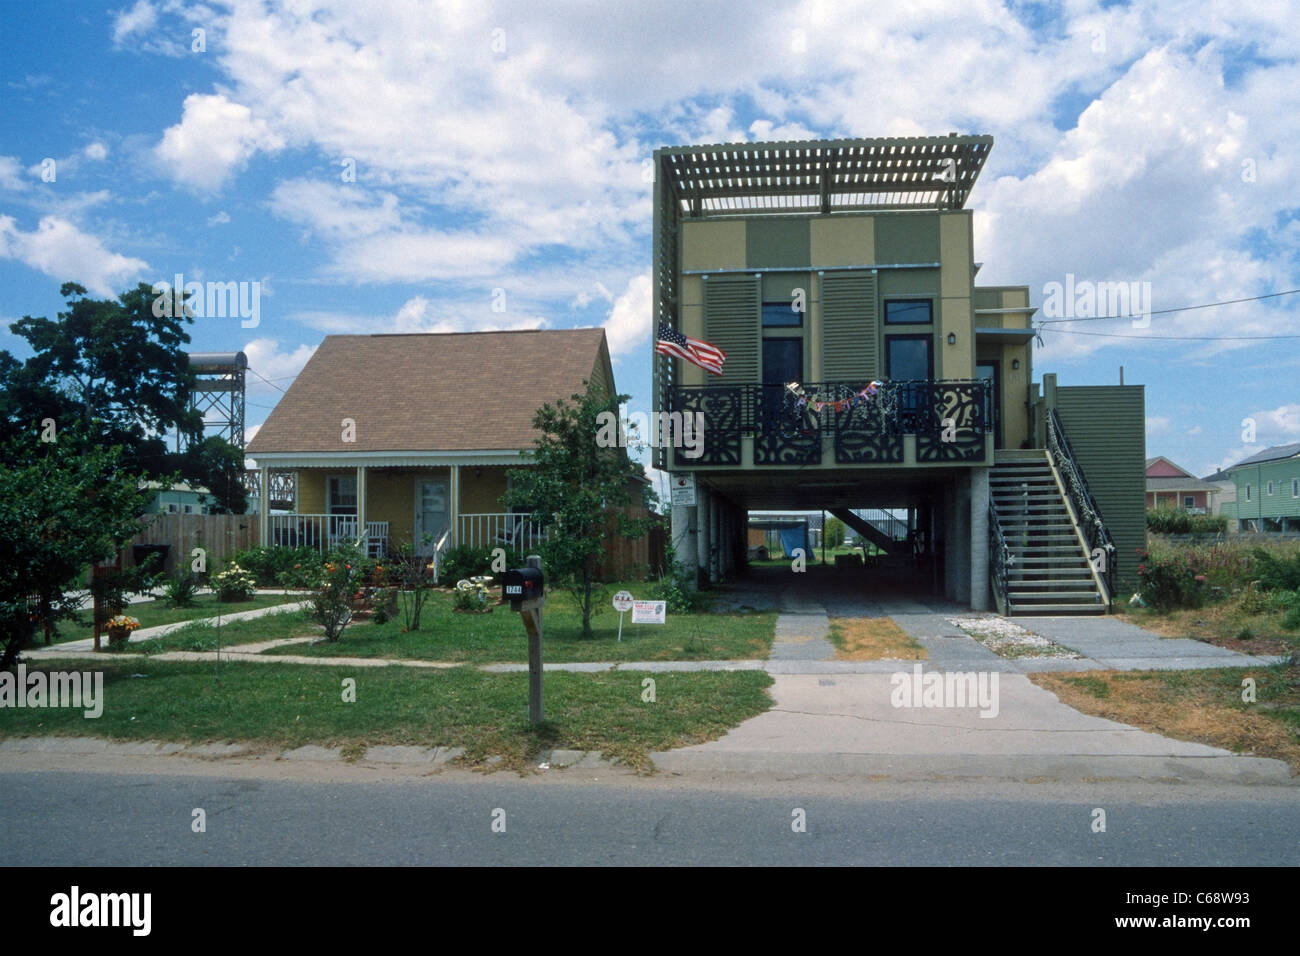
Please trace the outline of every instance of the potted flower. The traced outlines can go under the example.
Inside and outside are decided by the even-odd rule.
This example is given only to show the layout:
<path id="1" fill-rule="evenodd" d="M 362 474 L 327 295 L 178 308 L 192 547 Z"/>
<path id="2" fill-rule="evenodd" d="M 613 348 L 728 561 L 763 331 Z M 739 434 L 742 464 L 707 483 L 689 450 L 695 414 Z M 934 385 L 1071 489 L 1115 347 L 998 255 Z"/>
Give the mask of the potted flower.
<path id="1" fill-rule="evenodd" d="M 453 600 L 454 610 L 458 611 L 480 613 L 491 612 L 492 608 L 488 606 L 487 585 L 493 580 L 491 576 L 476 576 L 458 581 Z"/>
<path id="2" fill-rule="evenodd" d="M 107 620 L 107 627 L 109 638 L 109 650 L 121 650 L 128 643 L 131 632 L 140 626 L 138 619 L 122 614 L 118 614 Z"/>

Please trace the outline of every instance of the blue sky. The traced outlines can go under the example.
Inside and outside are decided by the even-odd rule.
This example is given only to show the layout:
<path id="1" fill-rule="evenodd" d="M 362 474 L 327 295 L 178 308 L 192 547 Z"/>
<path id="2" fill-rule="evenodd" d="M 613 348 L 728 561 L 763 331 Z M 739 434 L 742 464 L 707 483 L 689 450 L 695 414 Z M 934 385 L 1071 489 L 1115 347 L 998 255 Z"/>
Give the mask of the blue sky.
<path id="1" fill-rule="evenodd" d="M 618 383 L 637 410 L 649 407 L 651 192 L 644 165 L 657 145 L 817 137 L 991 133 L 997 142 L 972 198 L 981 284 L 1029 284 L 1036 305 L 1050 282 L 1149 282 L 1154 310 L 1300 288 L 1300 40 L 1286 3 L 654 3 L 221 3 L 29 4 L 0 0 L 0 347 L 25 354 L 6 326 L 24 314 L 54 316 L 61 282 L 75 279 L 101 296 L 168 279 L 261 283 L 260 325 L 244 329 L 237 318 L 199 318 L 192 330 L 195 350 L 246 350 L 251 361 L 248 424 L 258 425 L 327 332 L 443 331 L 602 325 L 608 329 Z M 1181 341 L 1166 338 L 1300 335 L 1300 296 L 1154 317 L 1146 329 L 1121 320 L 1049 326 L 1034 371 L 1055 371 L 1064 385 L 1127 382 L 1147 385 L 1148 448 L 1202 474 L 1270 445 L 1300 440 L 1300 339 Z M 1256 442 L 1242 441 L 1242 419 L 1256 420 Z"/>

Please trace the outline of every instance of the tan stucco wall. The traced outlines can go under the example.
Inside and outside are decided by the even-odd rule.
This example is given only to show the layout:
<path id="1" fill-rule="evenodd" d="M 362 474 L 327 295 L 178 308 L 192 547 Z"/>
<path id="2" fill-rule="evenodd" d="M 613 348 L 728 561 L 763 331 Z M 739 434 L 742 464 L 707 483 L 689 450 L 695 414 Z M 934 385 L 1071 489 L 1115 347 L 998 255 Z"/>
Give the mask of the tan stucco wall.
<path id="1" fill-rule="evenodd" d="M 323 514 L 326 510 L 326 471 L 317 469 L 301 470 L 297 473 L 297 513 L 304 514 Z"/>
<path id="2" fill-rule="evenodd" d="M 973 287 L 971 267 L 972 257 L 971 217 L 968 211 L 943 213 L 939 219 L 941 301 L 936 340 L 938 352 L 935 371 L 937 377 L 949 379 L 968 379 L 974 376 L 974 348 L 972 301 Z M 956 334 L 956 344 L 948 345 L 948 333 Z"/>
<path id="3" fill-rule="evenodd" d="M 744 220 L 709 222 L 683 222 L 681 228 L 681 269 L 686 270 L 740 268 L 746 267 L 746 233 Z"/>
<path id="4" fill-rule="evenodd" d="M 857 266 L 873 264 L 875 260 L 874 237 L 874 216 L 854 216 L 846 218 L 816 218 L 810 224 L 811 265 L 819 267 L 834 266 Z"/>
<path id="5" fill-rule="evenodd" d="M 509 469 L 504 467 L 488 467 L 462 466 L 460 473 L 460 497 L 459 510 L 460 514 L 475 513 L 501 513 L 507 510 L 500 500 L 507 490 L 507 473 Z"/>
<path id="6" fill-rule="evenodd" d="M 389 539 L 394 545 L 412 541 L 414 496 L 414 472 L 383 469 L 373 469 L 367 471 L 367 496 L 366 517 L 368 521 L 389 521 Z"/>

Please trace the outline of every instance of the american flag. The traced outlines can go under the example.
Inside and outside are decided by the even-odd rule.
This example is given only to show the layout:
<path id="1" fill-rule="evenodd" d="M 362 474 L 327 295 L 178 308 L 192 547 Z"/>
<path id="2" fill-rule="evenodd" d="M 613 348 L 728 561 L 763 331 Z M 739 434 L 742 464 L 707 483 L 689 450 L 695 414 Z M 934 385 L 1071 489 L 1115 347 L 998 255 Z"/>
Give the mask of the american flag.
<path id="1" fill-rule="evenodd" d="M 659 326 L 655 349 L 657 353 L 684 359 L 714 374 L 722 375 L 722 366 L 725 359 L 725 352 L 710 343 L 691 338 L 665 324 Z"/>

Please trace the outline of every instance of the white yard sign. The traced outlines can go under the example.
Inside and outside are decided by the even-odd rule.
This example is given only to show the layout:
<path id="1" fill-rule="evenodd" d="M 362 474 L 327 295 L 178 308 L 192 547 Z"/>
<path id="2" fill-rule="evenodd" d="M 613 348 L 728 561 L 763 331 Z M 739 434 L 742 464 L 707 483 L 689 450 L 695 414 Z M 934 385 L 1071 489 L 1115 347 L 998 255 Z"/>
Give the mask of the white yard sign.
<path id="1" fill-rule="evenodd" d="M 691 474 L 671 476 L 671 501 L 673 505 L 690 506 L 696 506 L 696 489 L 695 476 Z"/>
<path id="2" fill-rule="evenodd" d="M 645 623 L 664 624 L 666 620 L 666 601 L 635 601 L 633 605 L 633 623 Z"/>
<path id="3" fill-rule="evenodd" d="M 621 590 L 613 596 L 612 603 L 614 609 L 619 612 L 619 622 L 618 641 L 621 642 L 621 636 L 623 625 L 624 614 L 634 606 L 634 598 L 632 594 L 625 590 Z"/>

